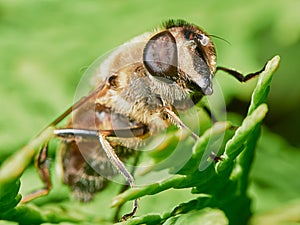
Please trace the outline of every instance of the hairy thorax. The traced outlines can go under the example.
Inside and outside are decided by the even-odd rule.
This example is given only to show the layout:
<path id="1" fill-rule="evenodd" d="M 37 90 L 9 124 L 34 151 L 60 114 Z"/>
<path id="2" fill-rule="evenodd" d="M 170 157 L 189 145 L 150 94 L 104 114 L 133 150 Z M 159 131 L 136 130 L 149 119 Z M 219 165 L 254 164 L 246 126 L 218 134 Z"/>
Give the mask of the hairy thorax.
<path id="1" fill-rule="evenodd" d="M 188 92 L 177 84 L 173 82 L 168 83 L 160 80 L 145 73 L 147 73 L 142 64 L 137 63 L 122 68 L 116 73 L 115 73 L 108 79 L 111 85 L 109 90 L 100 98 L 96 100 L 97 103 L 111 108 L 113 112 L 124 115 L 129 119 L 137 123 L 142 123 L 148 127 L 151 133 L 155 133 L 160 130 L 165 129 L 170 123 L 167 116 L 161 111 L 166 107 L 172 108 L 175 102 L 177 104 L 185 101 L 189 97 Z"/>

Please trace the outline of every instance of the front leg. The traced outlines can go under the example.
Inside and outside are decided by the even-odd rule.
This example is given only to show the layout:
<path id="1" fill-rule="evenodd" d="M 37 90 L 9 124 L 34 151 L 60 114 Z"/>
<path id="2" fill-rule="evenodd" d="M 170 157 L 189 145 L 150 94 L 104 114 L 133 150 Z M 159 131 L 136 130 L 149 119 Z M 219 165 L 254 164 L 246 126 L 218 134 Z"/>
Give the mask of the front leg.
<path id="1" fill-rule="evenodd" d="M 251 73 L 244 75 L 241 73 L 235 70 L 231 69 L 229 69 L 225 67 L 218 66 L 216 69 L 218 71 L 223 71 L 227 73 L 232 76 L 240 82 L 246 82 L 251 79 L 258 76 L 259 75 L 265 70 L 267 63 L 266 63 L 262 69 L 256 72 Z"/>
<path id="2" fill-rule="evenodd" d="M 165 106 L 164 111 L 169 117 L 172 123 L 174 124 L 181 129 L 185 129 L 190 131 L 192 136 L 195 140 L 196 142 L 199 138 L 199 136 L 192 131 L 191 130 L 188 126 L 185 125 L 181 120 L 172 110 L 167 107 L 166 108 Z"/>

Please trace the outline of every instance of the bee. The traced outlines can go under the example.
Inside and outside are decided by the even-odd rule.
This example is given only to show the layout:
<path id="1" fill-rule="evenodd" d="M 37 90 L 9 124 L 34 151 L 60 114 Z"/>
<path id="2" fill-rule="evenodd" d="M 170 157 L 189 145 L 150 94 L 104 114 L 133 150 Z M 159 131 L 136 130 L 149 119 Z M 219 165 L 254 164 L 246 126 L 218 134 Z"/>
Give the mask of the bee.
<path id="1" fill-rule="evenodd" d="M 158 133 L 173 124 L 182 129 L 190 129 L 181 121 L 177 111 L 185 111 L 201 100 L 203 96 L 211 95 L 213 92 L 212 81 L 216 71 L 223 70 L 240 81 L 244 82 L 260 74 L 263 69 L 245 76 L 234 70 L 216 66 L 216 50 L 210 36 L 199 27 L 195 25 L 182 20 L 169 20 L 160 28 L 153 32 L 146 33 L 136 37 L 114 50 L 100 66 L 93 79 L 94 86 L 92 91 L 76 103 L 48 126 L 55 126 L 54 135 L 62 140 L 60 148 L 60 152 L 64 183 L 69 185 L 74 197 L 84 202 L 92 200 L 95 194 L 104 189 L 110 179 L 120 173 L 131 187 L 135 185 L 133 176 L 125 166 L 123 162 L 135 153 L 134 149 L 142 144 L 145 138 Z M 45 188 L 29 195 L 23 201 L 25 202 L 48 193 L 52 186 L 49 172 L 46 164 L 48 143 L 44 144 L 38 156 L 36 163 L 42 179 L 45 184 Z M 138 203 L 135 199 L 132 211 L 121 218 L 125 219 L 132 216 L 136 213 Z M 62 127 L 58 126 L 66 117 L 70 117 L 66 125 Z M 198 138 L 197 134 L 191 133 L 194 138 Z"/>

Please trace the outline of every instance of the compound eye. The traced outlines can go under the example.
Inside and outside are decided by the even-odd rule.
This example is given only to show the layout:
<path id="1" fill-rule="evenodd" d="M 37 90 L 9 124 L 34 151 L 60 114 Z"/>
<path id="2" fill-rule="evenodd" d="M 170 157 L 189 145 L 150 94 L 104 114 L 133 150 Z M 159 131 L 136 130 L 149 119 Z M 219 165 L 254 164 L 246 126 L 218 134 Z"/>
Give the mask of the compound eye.
<path id="1" fill-rule="evenodd" d="M 149 40 L 144 49 L 143 56 L 143 62 L 146 68 L 150 74 L 154 76 L 163 77 L 168 79 L 175 80 L 177 75 L 178 57 L 177 50 L 176 41 L 172 34 L 168 31 L 164 31 L 155 35 Z"/>

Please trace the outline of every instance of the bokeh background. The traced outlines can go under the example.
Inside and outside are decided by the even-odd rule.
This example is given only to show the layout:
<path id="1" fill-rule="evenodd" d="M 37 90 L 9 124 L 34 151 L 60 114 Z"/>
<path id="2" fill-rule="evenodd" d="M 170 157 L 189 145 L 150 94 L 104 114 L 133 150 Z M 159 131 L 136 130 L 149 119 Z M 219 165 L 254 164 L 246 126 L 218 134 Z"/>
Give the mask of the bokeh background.
<path id="1" fill-rule="evenodd" d="M 141 33 L 152 30 L 166 20 L 172 18 L 184 19 L 200 26 L 210 34 L 216 35 L 227 40 L 230 44 L 218 39 L 214 39 L 216 46 L 219 65 L 234 68 L 244 73 L 256 71 L 262 67 L 267 60 L 278 54 L 281 58 L 281 65 L 274 77 L 268 102 L 270 110 L 266 120 L 253 168 L 251 194 L 254 198 L 253 211 L 259 215 L 292 205 L 300 213 L 300 179 L 298 178 L 300 169 L 300 90 L 299 86 L 300 56 L 300 0 L 266 0 L 240 1 L 236 0 L 216 1 L 148 0 L 144 1 L 132 0 L 97 1 L 21 0 L 0 0 L 0 144 L 0 162 L 23 145 L 72 103 L 78 82 L 86 69 L 96 58 Z M 243 85 L 223 73 L 218 73 L 215 78 L 222 86 L 228 111 L 245 115 L 255 80 Z"/>

